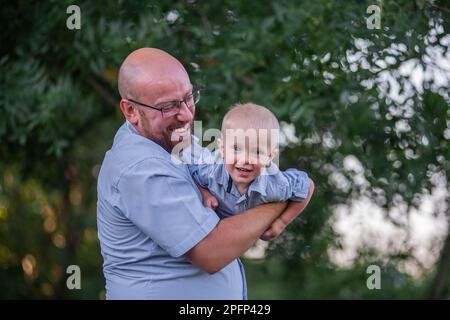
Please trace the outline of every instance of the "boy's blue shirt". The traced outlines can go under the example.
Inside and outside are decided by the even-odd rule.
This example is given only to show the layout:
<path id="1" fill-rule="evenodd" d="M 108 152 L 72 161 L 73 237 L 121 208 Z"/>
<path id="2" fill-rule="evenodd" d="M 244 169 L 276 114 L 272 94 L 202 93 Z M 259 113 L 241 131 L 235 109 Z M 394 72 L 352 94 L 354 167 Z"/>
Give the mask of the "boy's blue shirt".
<path id="1" fill-rule="evenodd" d="M 206 188 L 217 198 L 219 205 L 216 211 L 220 218 L 224 218 L 241 212 L 261 204 L 273 202 L 288 201 L 288 200 L 302 202 L 307 197 L 309 189 L 309 180 L 308 176 L 305 172 L 294 169 L 289 169 L 285 171 L 281 171 L 272 161 L 268 168 L 263 168 L 263 173 L 254 180 L 250 185 L 246 193 L 241 195 L 232 180 L 230 175 L 226 169 L 223 160 L 218 151 L 212 153 L 206 148 L 202 148 L 194 140 L 191 148 L 183 155 L 183 160 L 188 162 L 188 167 L 191 174 L 194 178 L 202 187 Z"/>

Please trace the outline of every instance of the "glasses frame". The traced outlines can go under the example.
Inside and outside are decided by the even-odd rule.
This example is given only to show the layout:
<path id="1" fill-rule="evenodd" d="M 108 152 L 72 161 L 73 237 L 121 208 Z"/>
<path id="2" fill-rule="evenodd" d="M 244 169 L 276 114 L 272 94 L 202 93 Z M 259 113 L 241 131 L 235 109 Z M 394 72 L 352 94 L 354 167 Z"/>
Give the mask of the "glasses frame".
<path id="1" fill-rule="evenodd" d="M 158 105 L 162 105 L 172 103 L 178 103 L 177 109 L 177 113 L 174 114 L 169 116 L 165 116 L 164 109 L 166 108 L 162 107 L 154 106 L 137 101 L 133 99 L 129 98 L 127 100 L 138 105 L 156 110 L 161 112 L 161 116 L 164 117 L 162 118 L 175 116 L 179 114 L 181 109 L 181 103 L 182 105 L 183 101 L 190 111 L 191 111 L 196 107 L 196 103 L 198 103 L 200 99 L 200 94 L 201 88 L 194 87 L 191 92 L 184 97 L 183 100 L 175 100 L 164 102 L 159 103 Z M 191 94 L 194 101 L 192 107 L 190 107 L 187 101 L 186 101 Z M 195 98 L 195 95 L 197 95 L 197 98 Z"/>

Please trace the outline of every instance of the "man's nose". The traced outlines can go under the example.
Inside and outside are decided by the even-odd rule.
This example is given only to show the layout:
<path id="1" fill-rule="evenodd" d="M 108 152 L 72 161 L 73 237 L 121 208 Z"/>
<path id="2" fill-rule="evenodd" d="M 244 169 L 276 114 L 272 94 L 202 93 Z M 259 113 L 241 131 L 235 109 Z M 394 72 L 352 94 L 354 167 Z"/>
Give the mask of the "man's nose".
<path id="1" fill-rule="evenodd" d="M 182 122 L 189 122 L 193 120 L 193 112 L 190 110 L 185 102 L 182 102 L 180 106 L 180 110 L 177 116 L 177 119 Z"/>

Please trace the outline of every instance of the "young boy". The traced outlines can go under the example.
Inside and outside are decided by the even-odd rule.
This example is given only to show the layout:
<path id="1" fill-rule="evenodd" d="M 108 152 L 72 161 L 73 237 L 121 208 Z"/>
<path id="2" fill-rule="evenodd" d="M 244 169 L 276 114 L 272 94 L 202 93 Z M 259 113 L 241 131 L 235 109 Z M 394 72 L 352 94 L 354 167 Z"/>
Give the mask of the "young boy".
<path id="1" fill-rule="evenodd" d="M 279 123 L 273 113 L 266 108 L 252 103 L 234 105 L 225 116 L 222 123 L 221 137 L 216 140 L 220 151 L 212 154 L 205 147 L 198 150 L 199 146 L 193 143 L 191 151 L 197 155 L 193 164 L 189 164 L 189 170 L 198 184 L 209 191 L 214 197 L 200 188 L 204 201 L 205 206 L 215 209 L 220 218 L 224 218 L 241 212 L 257 205 L 271 202 L 290 201 L 286 210 L 260 238 L 264 240 L 271 240 L 277 237 L 290 222 L 303 211 L 311 198 L 314 188 L 312 180 L 308 178 L 307 173 L 294 169 L 289 169 L 283 172 L 279 170 L 272 160 L 278 155 L 278 143 Z"/>

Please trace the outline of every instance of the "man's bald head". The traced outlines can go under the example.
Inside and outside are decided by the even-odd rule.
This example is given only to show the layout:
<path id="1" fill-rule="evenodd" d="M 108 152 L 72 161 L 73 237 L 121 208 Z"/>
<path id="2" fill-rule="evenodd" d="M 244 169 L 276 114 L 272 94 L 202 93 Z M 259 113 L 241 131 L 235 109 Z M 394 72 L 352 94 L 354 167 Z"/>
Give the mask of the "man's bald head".
<path id="1" fill-rule="evenodd" d="M 151 86 L 148 86 L 153 82 L 158 82 L 164 79 L 169 79 L 179 77 L 185 77 L 189 79 L 186 71 L 181 63 L 175 58 L 166 52 L 155 48 L 142 48 L 136 50 L 129 54 L 120 67 L 118 79 L 118 87 L 120 95 L 123 99 L 132 98 L 137 99 L 143 94 L 143 90 L 151 90 Z"/>

